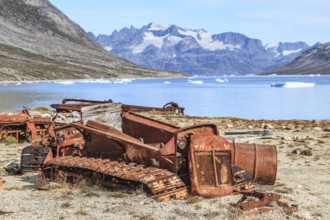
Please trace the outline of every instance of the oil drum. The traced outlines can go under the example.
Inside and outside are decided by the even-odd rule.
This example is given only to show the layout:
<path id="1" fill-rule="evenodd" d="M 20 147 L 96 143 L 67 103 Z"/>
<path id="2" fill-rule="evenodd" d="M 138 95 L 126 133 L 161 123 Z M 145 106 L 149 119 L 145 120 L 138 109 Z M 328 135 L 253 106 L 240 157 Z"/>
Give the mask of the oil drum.
<path id="1" fill-rule="evenodd" d="M 261 184 L 273 185 L 275 182 L 277 171 L 277 151 L 275 145 L 263 145 L 255 144 L 237 143 L 233 142 L 231 145 L 231 154 L 232 164 L 237 166 L 241 168 L 246 171 L 253 178 L 254 182 Z"/>

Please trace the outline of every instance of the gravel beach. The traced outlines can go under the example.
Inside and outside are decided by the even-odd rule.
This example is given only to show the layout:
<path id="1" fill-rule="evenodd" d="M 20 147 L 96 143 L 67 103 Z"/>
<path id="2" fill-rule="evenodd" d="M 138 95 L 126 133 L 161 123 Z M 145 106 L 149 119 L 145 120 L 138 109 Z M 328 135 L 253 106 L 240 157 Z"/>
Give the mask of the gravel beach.
<path id="1" fill-rule="evenodd" d="M 330 211 L 327 207 L 330 203 L 330 192 L 328 188 L 330 181 L 330 166 L 329 162 L 330 156 L 330 121 L 284 120 L 250 120 L 235 118 L 217 118 L 195 117 L 154 113 L 143 113 L 155 119 L 180 126 L 191 125 L 201 123 L 213 123 L 217 125 L 221 136 L 226 131 L 239 131 L 268 129 L 272 130 L 272 135 L 265 137 L 254 135 L 228 135 L 227 138 L 233 139 L 237 142 L 267 144 L 276 144 L 278 153 L 278 168 L 275 186 L 257 186 L 261 191 L 274 192 L 282 195 L 284 201 L 298 206 L 299 211 L 292 214 L 286 213 L 274 203 L 274 211 L 270 213 L 257 215 L 250 217 L 244 216 L 241 211 L 229 204 L 236 202 L 240 199 L 240 195 L 211 199 L 207 199 L 193 196 L 181 201 L 172 200 L 167 202 L 156 202 L 140 189 L 133 189 L 129 191 L 83 186 L 73 188 L 69 186 L 52 183 L 50 190 L 37 190 L 36 183 L 39 173 L 31 173 L 23 175 L 9 176 L 2 167 L 10 162 L 19 162 L 21 149 L 29 144 L 14 144 L 0 143 L 0 202 L 0 219 L 118 219 L 330 219 Z M 308 151 L 308 155 L 291 153 L 296 149 Z"/>

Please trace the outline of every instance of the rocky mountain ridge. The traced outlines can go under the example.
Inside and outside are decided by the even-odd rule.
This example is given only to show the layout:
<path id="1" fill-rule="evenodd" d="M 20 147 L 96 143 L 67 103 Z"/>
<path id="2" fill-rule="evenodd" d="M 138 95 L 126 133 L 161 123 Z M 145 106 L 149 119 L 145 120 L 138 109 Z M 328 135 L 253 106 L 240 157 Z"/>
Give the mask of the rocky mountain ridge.
<path id="1" fill-rule="evenodd" d="M 138 66 L 130 62 L 109 53 L 90 39 L 85 31 L 78 25 L 71 20 L 47 0 L 0 0 L 0 28 L 1 32 L 0 39 L 0 81 L 68 79 L 104 78 L 133 77 L 155 77 L 182 76 L 182 74 L 171 72 L 148 69 Z"/>
<path id="2" fill-rule="evenodd" d="M 310 47 L 305 42 L 270 44 L 263 46 L 261 40 L 250 38 L 242 34 L 230 32 L 218 34 L 212 34 L 202 29 L 195 30 L 179 27 L 175 25 L 163 25 L 151 23 L 139 29 L 132 26 L 129 28 L 124 28 L 118 31 L 116 30 L 110 35 L 101 34 L 97 36 L 90 32 L 88 33 L 91 39 L 98 43 L 107 50 L 117 55 L 142 66 L 182 72 L 192 75 L 237 75 L 254 74 L 262 72 L 284 64 L 289 62 Z"/>
<path id="3" fill-rule="evenodd" d="M 290 63 L 281 67 L 268 71 L 262 74 L 276 74 L 280 75 L 297 74 L 325 74 L 330 75 L 330 42 L 322 44 L 318 44 L 306 51 L 302 54 L 296 58 Z"/>

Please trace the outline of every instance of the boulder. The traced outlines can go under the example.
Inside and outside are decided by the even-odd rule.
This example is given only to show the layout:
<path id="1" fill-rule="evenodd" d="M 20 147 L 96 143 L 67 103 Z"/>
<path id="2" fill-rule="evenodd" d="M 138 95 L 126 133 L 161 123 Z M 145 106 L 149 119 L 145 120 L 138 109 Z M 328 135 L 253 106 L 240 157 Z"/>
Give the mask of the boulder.
<path id="1" fill-rule="evenodd" d="M 9 175 L 15 175 L 20 174 L 22 170 L 21 171 L 21 167 L 19 163 L 12 162 L 10 163 L 5 166 L 4 167 L 4 168 Z"/>

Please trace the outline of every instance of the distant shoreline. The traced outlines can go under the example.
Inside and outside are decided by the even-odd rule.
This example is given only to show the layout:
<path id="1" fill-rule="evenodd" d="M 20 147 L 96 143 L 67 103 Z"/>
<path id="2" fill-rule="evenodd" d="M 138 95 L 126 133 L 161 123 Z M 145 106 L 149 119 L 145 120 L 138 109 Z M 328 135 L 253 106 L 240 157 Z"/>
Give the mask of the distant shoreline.
<path id="1" fill-rule="evenodd" d="M 294 75 L 296 74 L 290 75 L 283 75 L 271 74 L 263 75 L 259 74 L 253 75 L 247 74 L 249 75 L 227 75 L 211 76 L 195 75 L 191 76 L 187 75 L 186 76 L 168 77 L 136 77 L 138 78 L 133 77 L 113 78 L 99 78 L 93 79 L 89 78 L 89 79 L 85 78 L 79 79 L 62 79 L 40 80 L 29 80 L 7 81 L 1 81 L 0 79 L 0 84 L 7 84 L 28 83 L 44 83 L 65 82 L 70 82 L 68 81 L 77 82 L 93 82 L 110 81 L 131 80 L 137 80 L 142 79 L 140 80 L 155 79 L 179 79 L 194 78 L 211 77 L 215 78 L 220 77 L 218 78 L 235 77 L 294 77 L 292 76 L 301 77 L 319 77 L 330 76 L 330 74 L 312 74 Z"/>
<path id="2" fill-rule="evenodd" d="M 177 79 L 181 78 L 183 79 L 192 77 L 193 76 L 188 76 L 184 77 L 185 76 L 181 77 L 146 77 L 148 78 L 142 77 L 135 78 L 133 77 L 113 78 L 105 78 L 89 79 L 83 78 L 85 79 L 62 79 L 42 80 L 31 80 L 27 81 L 23 80 L 17 81 L 1 81 L 0 79 L 0 84 L 11 84 L 24 83 L 28 84 L 33 83 L 47 83 L 66 82 L 72 82 L 76 83 L 77 82 L 100 82 L 104 81 L 104 82 L 108 81 L 112 81 L 131 80 L 138 80 L 157 79 Z"/>

